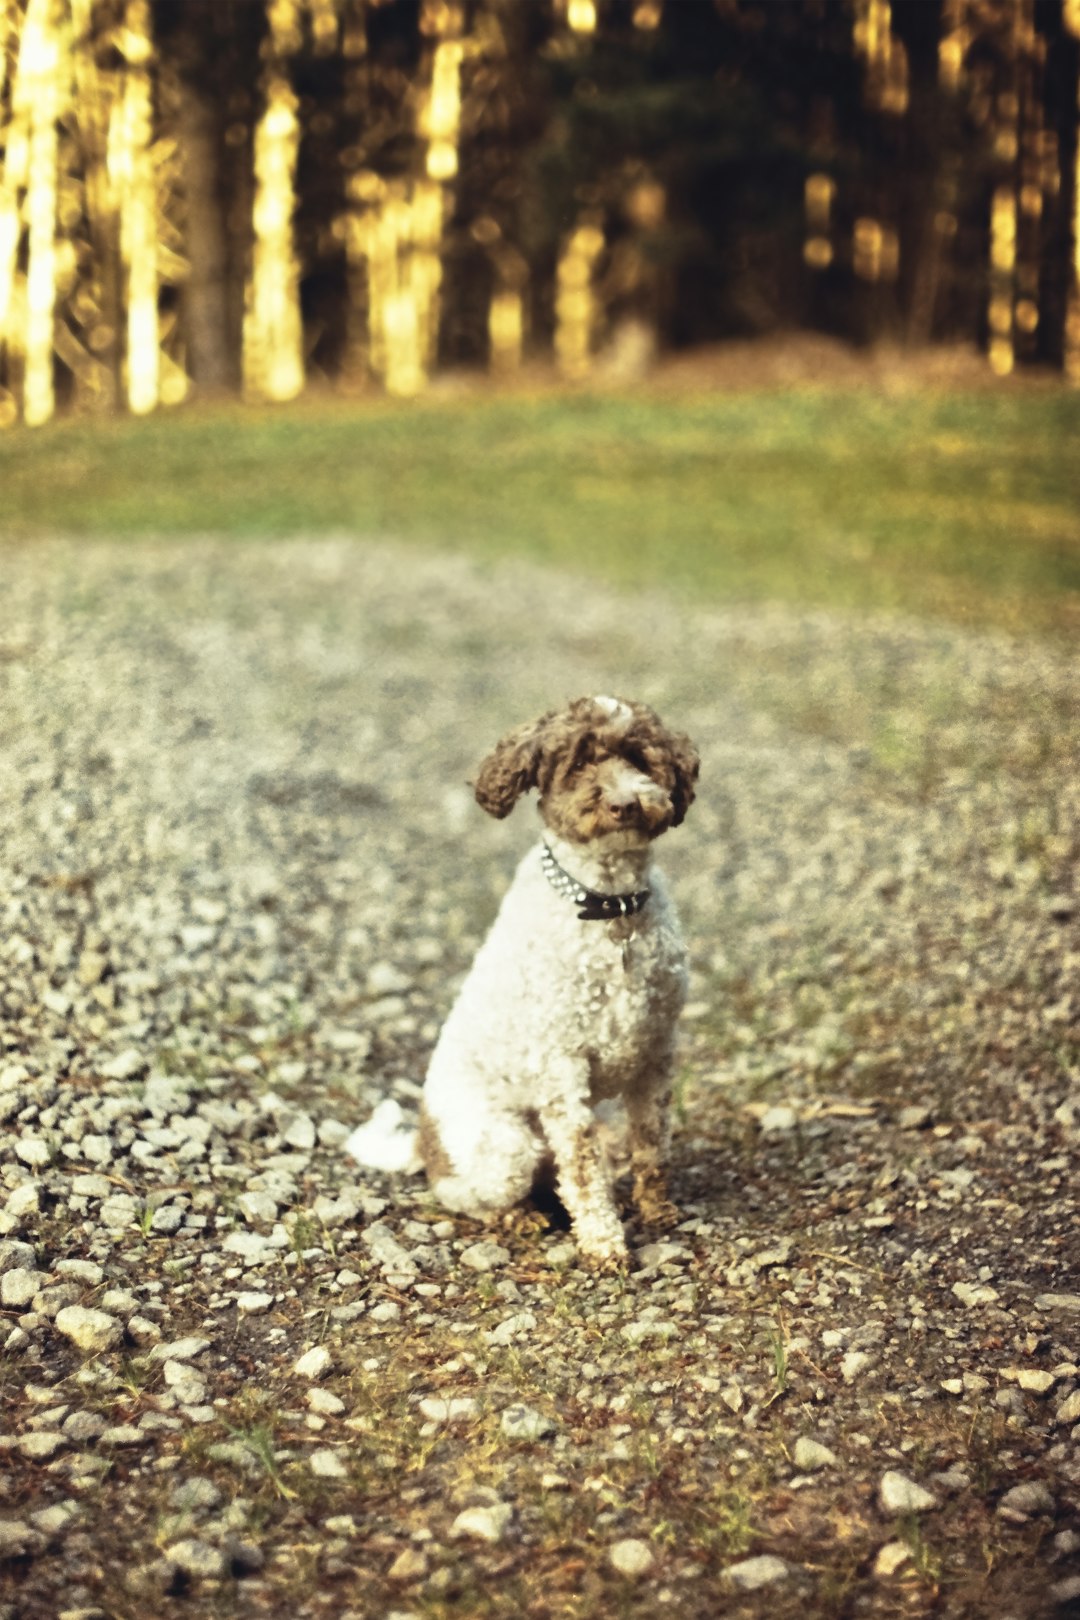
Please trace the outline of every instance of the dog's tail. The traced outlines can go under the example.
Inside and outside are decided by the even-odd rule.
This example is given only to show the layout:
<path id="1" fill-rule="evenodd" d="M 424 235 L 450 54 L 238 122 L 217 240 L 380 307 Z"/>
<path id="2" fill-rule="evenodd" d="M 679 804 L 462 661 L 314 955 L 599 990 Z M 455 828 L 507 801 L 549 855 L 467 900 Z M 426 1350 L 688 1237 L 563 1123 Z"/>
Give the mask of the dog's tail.
<path id="1" fill-rule="evenodd" d="M 386 1098 L 377 1106 L 368 1121 L 353 1132 L 344 1144 L 345 1151 L 364 1167 L 389 1172 L 409 1172 L 419 1170 L 422 1166 L 418 1143 L 418 1129 L 407 1122 L 400 1104 L 392 1098 Z"/>

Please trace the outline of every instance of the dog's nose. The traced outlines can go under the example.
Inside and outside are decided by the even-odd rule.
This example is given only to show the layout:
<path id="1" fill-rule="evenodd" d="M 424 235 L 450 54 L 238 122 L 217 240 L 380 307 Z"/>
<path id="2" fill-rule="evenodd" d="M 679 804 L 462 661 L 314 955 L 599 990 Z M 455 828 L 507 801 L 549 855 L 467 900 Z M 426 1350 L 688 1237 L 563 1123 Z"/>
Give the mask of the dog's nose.
<path id="1" fill-rule="evenodd" d="M 626 821 L 632 819 L 638 808 L 638 801 L 636 795 L 630 792 L 610 793 L 607 797 L 607 805 L 610 812 L 617 821 Z"/>

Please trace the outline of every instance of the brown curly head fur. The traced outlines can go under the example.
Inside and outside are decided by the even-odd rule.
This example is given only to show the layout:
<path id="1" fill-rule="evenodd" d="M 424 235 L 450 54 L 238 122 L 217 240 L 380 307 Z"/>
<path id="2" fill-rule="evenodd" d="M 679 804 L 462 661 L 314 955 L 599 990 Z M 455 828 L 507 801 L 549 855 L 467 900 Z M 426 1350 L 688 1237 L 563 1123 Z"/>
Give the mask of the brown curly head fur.
<path id="1" fill-rule="evenodd" d="M 535 786 L 539 791 L 541 815 L 553 830 L 579 843 L 607 833 L 633 831 L 649 839 L 682 822 L 695 794 L 700 757 L 687 736 L 669 730 L 647 705 L 610 698 L 582 697 L 507 734 L 481 764 L 473 787 L 478 803 L 498 819 L 507 816 L 520 796 Z"/>

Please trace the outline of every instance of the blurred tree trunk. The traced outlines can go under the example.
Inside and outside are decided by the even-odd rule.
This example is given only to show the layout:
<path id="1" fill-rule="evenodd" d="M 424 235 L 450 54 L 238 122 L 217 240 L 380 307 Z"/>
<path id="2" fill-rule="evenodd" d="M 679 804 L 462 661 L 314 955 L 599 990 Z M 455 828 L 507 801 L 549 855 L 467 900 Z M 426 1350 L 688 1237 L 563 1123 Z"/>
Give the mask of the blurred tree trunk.
<path id="1" fill-rule="evenodd" d="M 200 393 L 213 395 L 236 385 L 237 377 L 230 355 L 227 287 L 228 277 L 228 251 L 221 199 L 218 154 L 219 132 L 216 106 L 210 96 L 186 73 L 179 81 L 178 135 L 184 154 L 184 187 L 186 199 L 186 246 L 190 267 L 183 294 L 188 370 Z"/>

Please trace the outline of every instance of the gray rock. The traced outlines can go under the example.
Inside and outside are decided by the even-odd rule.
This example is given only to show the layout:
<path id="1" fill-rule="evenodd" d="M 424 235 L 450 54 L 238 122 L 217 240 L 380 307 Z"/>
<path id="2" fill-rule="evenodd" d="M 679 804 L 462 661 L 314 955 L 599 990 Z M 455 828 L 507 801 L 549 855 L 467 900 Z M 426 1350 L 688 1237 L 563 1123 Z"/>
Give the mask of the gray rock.
<path id="1" fill-rule="evenodd" d="M 654 1566 L 655 1557 L 648 1543 L 636 1538 L 625 1538 L 615 1543 L 609 1548 L 608 1559 L 612 1567 L 619 1573 L 629 1578 L 639 1578 L 649 1573 Z"/>
<path id="2" fill-rule="evenodd" d="M 30 1305 L 34 1298 L 48 1281 L 48 1273 L 19 1267 L 5 1271 L 0 1279 L 0 1302 L 5 1307 L 12 1309 L 22 1309 Z"/>
<path id="3" fill-rule="evenodd" d="M 337 1451 L 327 1448 L 321 1448 L 312 1453 L 308 1460 L 310 1471 L 318 1478 L 335 1480 L 348 1478 L 348 1470 L 344 1461 Z"/>
<path id="4" fill-rule="evenodd" d="M 49 1430 L 35 1430 L 22 1435 L 17 1442 L 17 1450 L 27 1459 L 39 1462 L 48 1460 L 66 1445 L 64 1434 Z"/>
<path id="5" fill-rule="evenodd" d="M 324 1346 L 320 1345 L 313 1347 L 302 1354 L 293 1364 L 293 1372 L 304 1379 L 315 1380 L 323 1378 L 329 1371 L 333 1363 L 332 1353 Z"/>
<path id="6" fill-rule="evenodd" d="M 883 1511 L 889 1515 L 926 1512 L 938 1507 L 937 1499 L 933 1494 L 902 1473 L 891 1470 L 884 1473 L 879 1483 L 879 1499 Z"/>
<path id="7" fill-rule="evenodd" d="M 507 1439 L 533 1442 L 549 1437 L 557 1432 L 558 1426 L 554 1419 L 526 1405 L 518 1403 L 506 1408 L 501 1415 L 500 1431 Z"/>
<path id="8" fill-rule="evenodd" d="M 170 1493 L 170 1501 L 174 1509 L 180 1512 L 210 1512 L 219 1506 L 224 1498 L 221 1490 L 213 1480 L 200 1476 L 193 1476 L 187 1479 L 176 1482 Z"/>
<path id="9" fill-rule="evenodd" d="M 190 1335 L 180 1339 L 158 1344 L 149 1352 L 149 1359 L 155 1363 L 169 1361 L 186 1361 L 193 1360 L 211 1346 L 212 1340 L 198 1335 Z"/>
<path id="10" fill-rule="evenodd" d="M 0 1240 L 0 1274 L 6 1273 L 12 1270 L 34 1270 L 36 1265 L 36 1251 L 31 1244 L 14 1239 Z"/>
<path id="11" fill-rule="evenodd" d="M 1018 1484 L 1007 1491 L 999 1501 L 997 1511 L 1001 1516 L 1020 1522 L 1039 1515 L 1053 1515 L 1055 1508 L 1054 1498 L 1046 1485 L 1039 1481 L 1029 1481 Z"/>
<path id="12" fill-rule="evenodd" d="M 472 1507 L 459 1513 L 451 1526 L 450 1533 L 451 1539 L 473 1539 L 495 1544 L 505 1539 L 513 1521 L 514 1509 L 510 1503 L 500 1502 L 489 1505 Z"/>
<path id="13" fill-rule="evenodd" d="M 85 1444 L 98 1438 L 106 1428 L 106 1420 L 98 1413 L 82 1410 L 78 1410 L 69 1414 L 62 1423 L 62 1430 L 71 1442 L 77 1445 Z"/>
<path id="14" fill-rule="evenodd" d="M 515 1339 L 531 1333 L 535 1330 L 537 1323 L 535 1315 L 529 1311 L 522 1311 L 507 1317 L 486 1335 L 488 1342 L 494 1345 L 504 1346 L 510 1344 Z"/>
<path id="15" fill-rule="evenodd" d="M 826 1446 L 810 1437 L 803 1436 L 796 1440 L 793 1453 L 793 1460 L 796 1468 L 803 1473 L 810 1473 L 839 1466 L 839 1458 Z"/>
<path id="16" fill-rule="evenodd" d="M 89 1355 L 102 1353 L 116 1346 L 123 1337 L 123 1324 L 114 1317 L 101 1310 L 73 1305 L 64 1308 L 58 1312 L 55 1321 L 56 1328 L 82 1351 Z"/>
<path id="17" fill-rule="evenodd" d="M 1034 1302 L 1036 1310 L 1052 1313 L 1071 1314 L 1080 1313 L 1080 1294 L 1074 1293 L 1045 1293 L 1036 1297 Z"/>
<path id="18" fill-rule="evenodd" d="M 480 1272 L 488 1272 L 506 1265 L 511 1258 L 510 1253 L 506 1248 L 490 1240 L 484 1240 L 468 1247 L 460 1255 L 461 1263 L 471 1269 Z"/>
<path id="19" fill-rule="evenodd" d="M 334 1417 L 341 1416 L 346 1410 L 345 1403 L 331 1391 L 317 1387 L 313 1387 L 307 1391 L 305 1399 L 310 1410 L 319 1415 Z"/>
<path id="20" fill-rule="evenodd" d="M 0 1519 L 0 1559 L 13 1559 L 41 1551 L 45 1544 L 44 1536 L 24 1521 L 15 1519 Z"/>
<path id="21" fill-rule="evenodd" d="M 791 1574 L 791 1566 L 784 1560 L 774 1555 L 765 1554 L 753 1557 L 729 1566 L 722 1571 L 722 1581 L 738 1590 L 752 1591 L 787 1580 Z"/>
<path id="22" fill-rule="evenodd" d="M 474 1397 L 468 1396 L 453 1397 L 431 1396 L 422 1399 L 419 1403 L 419 1410 L 428 1421 L 440 1424 L 471 1420 L 477 1417 L 481 1409 L 480 1404 Z"/>
<path id="23" fill-rule="evenodd" d="M 1071 1425 L 1080 1422 L 1080 1388 L 1059 1404 L 1054 1415 L 1054 1423 L 1060 1425 Z"/>
<path id="24" fill-rule="evenodd" d="M 29 1167 L 40 1169 L 50 1164 L 53 1156 L 52 1148 L 47 1139 L 39 1136 L 24 1136 L 15 1141 L 14 1150 L 16 1157 Z"/>
<path id="25" fill-rule="evenodd" d="M 193 1579 L 221 1579 L 228 1571 L 228 1557 L 222 1549 L 197 1539 L 184 1539 L 166 1547 L 164 1556 L 171 1565 Z"/>

